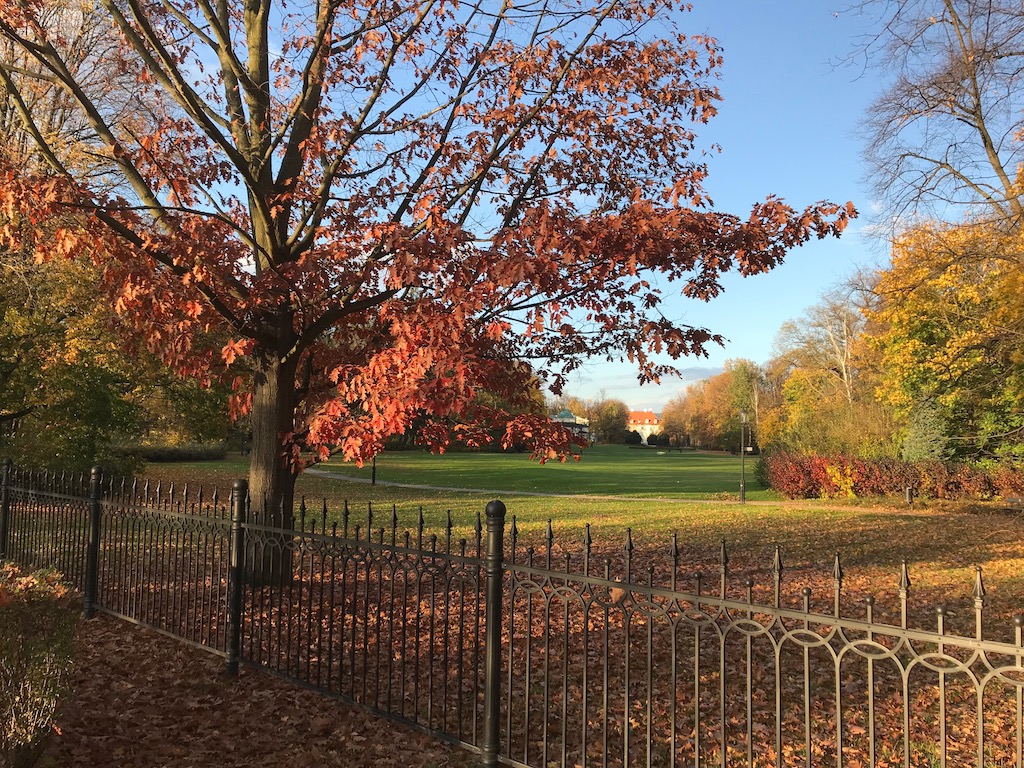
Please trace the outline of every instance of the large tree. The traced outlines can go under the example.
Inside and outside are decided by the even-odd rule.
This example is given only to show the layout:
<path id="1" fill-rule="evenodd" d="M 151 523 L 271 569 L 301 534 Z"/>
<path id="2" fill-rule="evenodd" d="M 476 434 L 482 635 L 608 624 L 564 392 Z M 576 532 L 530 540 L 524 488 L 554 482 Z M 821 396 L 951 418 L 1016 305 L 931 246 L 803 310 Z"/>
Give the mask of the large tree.
<path id="1" fill-rule="evenodd" d="M 878 361 L 864 341 L 867 305 L 872 297 L 870 288 L 862 284 L 866 278 L 856 277 L 844 286 L 830 290 L 799 318 L 783 324 L 774 342 L 774 358 L 766 365 L 768 392 L 761 435 L 764 446 L 824 454 L 840 452 L 858 455 L 890 455 L 893 450 L 892 434 L 895 428 L 888 409 L 875 400 L 875 391 Z"/>
<path id="2" fill-rule="evenodd" d="M 927 423 L 929 430 L 949 438 L 952 452 L 964 458 L 1019 457 L 1024 455 L 1024 356 L 1020 353 L 1024 334 L 1024 311 L 1020 298 L 1024 284 L 1017 254 L 1021 253 L 1021 234 L 1007 234 L 994 226 L 985 228 L 972 221 L 962 225 L 935 224 L 919 226 L 896 240 L 890 267 L 879 272 L 875 287 L 877 300 L 869 313 L 870 340 L 881 356 L 878 394 L 907 420 L 910 438 L 919 424 Z"/>
<path id="3" fill-rule="evenodd" d="M 950 206 L 968 206 L 970 218 L 1001 222 L 1001 226 L 1020 227 L 1024 219 L 1020 168 L 1024 158 L 1024 15 L 1019 0 L 911 0 L 903 2 L 869 0 L 858 5 L 882 9 L 885 25 L 878 36 L 870 39 L 864 49 L 893 80 L 878 98 L 869 113 L 867 155 L 880 194 L 899 229 L 911 215 L 947 217 Z"/>
<path id="4" fill-rule="evenodd" d="M 611 399 L 604 397 L 602 392 L 602 397 L 595 403 L 590 420 L 590 427 L 591 435 L 601 442 L 608 444 L 623 444 L 627 433 L 630 409 L 626 403 L 618 399 Z"/>
<path id="5" fill-rule="evenodd" d="M 95 268 L 90 264 L 67 262 L 37 264 L 16 251 L 0 251 L 0 445 L 5 454 L 30 465 L 82 470 L 101 460 L 109 467 L 117 455 L 112 444 L 124 440 L 136 423 L 138 411 L 129 397 L 140 377 L 124 355 L 109 329 L 110 310 L 98 293 Z"/>
<path id="6" fill-rule="evenodd" d="M 828 292 L 799 319 L 788 321 L 781 326 L 773 345 L 775 357 L 782 359 L 792 370 L 797 368 L 813 371 L 821 380 L 821 388 L 828 392 L 819 391 L 817 395 L 826 396 L 838 390 L 849 405 L 853 403 L 856 393 L 858 372 L 855 363 L 855 346 L 864 324 L 864 318 L 854 300 L 851 289 L 835 289 Z"/>
<path id="7" fill-rule="evenodd" d="M 558 388 L 564 374 L 587 355 L 634 359 L 644 380 L 665 372 L 650 353 L 693 354 L 716 338 L 710 331 L 666 320 L 658 283 L 707 300 L 719 293 L 721 272 L 758 273 L 779 264 L 787 250 L 811 237 L 838 234 L 853 208 L 822 203 L 800 212 L 769 196 L 744 218 L 711 209 L 701 187 L 706 174 L 694 130 L 715 114 L 720 51 L 712 38 L 683 36 L 672 27 L 682 4 L 629 0 L 509 2 L 330 0 L 293 4 L 228 0 L 99 0 L 104 14 L 121 35 L 120 47 L 96 53 L 134 78 L 134 91 L 150 111 L 145 129 L 107 109 L 66 63 L 73 53 L 59 30 L 40 22 L 46 3 L 0 0 L 0 35 L 20 55 L 0 63 L 0 79 L 17 98 L 21 120 L 50 166 L 46 175 L 5 170 L 0 198 L 7 213 L 36 217 L 72 210 L 78 214 L 62 232 L 34 243 L 43 255 L 86 254 L 101 259 L 116 304 L 167 363 L 205 376 L 226 364 L 237 388 L 236 410 L 249 412 L 253 433 L 250 482 L 254 500 L 273 517 L 289 514 L 296 475 L 304 463 L 338 452 L 355 461 L 371 457 L 387 438 L 417 423 L 423 443 L 440 450 L 451 440 L 480 441 L 503 414 L 480 404 L 475 392 L 526 393 L 527 367 L 507 364 L 516 358 L 534 361 L 536 372 Z M 34 87 L 61 87 L 87 133 L 82 142 L 109 167 L 99 176 L 80 173 L 63 159 L 28 105 Z M 529 433 L 543 452 L 566 449 L 565 436 L 547 429 L 541 416 L 513 418 L 506 439 Z M 217 326 L 230 330 L 229 343 L 211 346 Z"/>
<path id="8" fill-rule="evenodd" d="M 18 236 L 0 241 L 0 442 L 7 454 L 32 465 L 84 470 L 99 460 L 123 469 L 112 443 L 129 438 L 140 410 L 132 400 L 133 391 L 151 368 L 126 359 L 124 345 L 114 334 L 112 311 L 98 287 L 99 271 L 92 263 L 67 261 L 38 262 L 29 249 L 19 247 Z M 60 162 L 84 177 L 99 178 L 110 168 L 105 159 L 91 151 L 86 122 L 76 112 L 73 99 L 34 57 L 7 39 L 0 40 L 0 138 L 0 165 L 19 168 L 24 173 L 39 173 L 47 165 L 32 134 L 27 131 L 19 113 L 31 112 L 36 131 Z M 61 35 L 66 44 L 66 68 L 96 99 L 110 119 L 143 125 L 141 105 L 133 99 L 129 87 L 134 80 L 103 56 L 120 43 L 101 13 L 90 6 L 61 3 L 38 9 L 38 25 Z M 45 239 L 70 222 L 73 212 L 28 220 L 9 207 L 0 212 L 9 235 L 21 228 L 35 228 L 34 236 Z"/>

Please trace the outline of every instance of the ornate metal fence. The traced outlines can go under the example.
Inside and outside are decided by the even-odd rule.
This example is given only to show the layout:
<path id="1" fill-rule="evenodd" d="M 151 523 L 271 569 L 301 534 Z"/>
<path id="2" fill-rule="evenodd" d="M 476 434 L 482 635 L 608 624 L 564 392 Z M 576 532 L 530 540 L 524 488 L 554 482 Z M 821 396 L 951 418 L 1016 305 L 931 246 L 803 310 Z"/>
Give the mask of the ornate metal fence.
<path id="1" fill-rule="evenodd" d="M 150 627 L 221 654 L 227 655 L 226 606 L 230 523 L 226 505 L 217 492 L 207 496 L 202 489 L 116 481 L 95 472 L 90 476 L 47 473 L 15 469 L 8 464 L 4 469 L 0 531 L 0 559 L 10 559 L 26 567 L 52 567 L 58 569 L 84 596 L 87 616 L 98 609 Z"/>
<path id="2" fill-rule="evenodd" d="M 843 592 L 843 570 L 836 555 L 826 613 L 811 611 L 812 588 L 803 587 L 797 606 L 783 604 L 783 559 L 776 549 L 770 588 L 758 588 L 751 578 L 732 579 L 724 543 L 712 584 L 681 562 L 675 542 L 658 563 L 638 569 L 630 536 L 612 557 L 594 555 L 588 530 L 580 552 L 570 554 L 557 547 L 550 531 L 539 550 L 519 548 L 513 521 L 508 572 L 504 750 L 517 765 L 600 766 L 977 766 L 983 768 L 1024 765 L 1024 671 L 1023 618 L 1017 617 L 1004 642 L 983 637 L 984 588 L 978 568 L 974 587 L 975 631 L 972 638 L 947 634 L 941 608 L 934 631 L 908 627 L 909 575 L 904 562 L 898 580 L 899 623 L 894 626 L 876 621 L 874 598 L 868 596 L 852 607 Z"/>
<path id="3" fill-rule="evenodd" d="M 246 560 L 257 563 L 278 561 L 269 551 L 286 549 L 292 552 L 293 576 L 283 584 L 261 584 L 258 572 L 243 587 L 241 653 L 243 658 L 277 673 L 471 746 L 483 746 L 484 641 L 485 602 L 484 541 L 479 516 L 473 540 L 453 540 L 451 519 L 442 537 L 425 535 L 422 512 L 414 532 L 400 530 L 396 512 L 376 517 L 371 507 L 357 523 L 346 506 L 337 522 L 330 521 L 325 506 L 312 515 L 303 504 L 292 529 L 286 531 L 254 521 L 244 524 Z"/>
<path id="4" fill-rule="evenodd" d="M 7 464 L 0 499 L 0 556 L 31 566 L 58 566 L 84 593 L 87 614 L 98 609 L 151 626 L 224 656 L 229 672 L 248 662 L 482 752 L 485 765 L 558 766 L 963 766 L 1024 768 L 1024 621 L 1020 617 L 1001 639 L 985 635 L 985 591 L 979 568 L 974 587 L 974 633 L 965 637 L 947 632 L 941 609 L 930 631 L 909 622 L 910 578 L 904 564 L 898 586 L 898 619 L 879 622 L 873 598 L 846 595 L 838 555 L 827 587 L 804 588 L 794 603 L 786 599 L 781 553 L 776 552 L 769 585 L 733 573 L 723 544 L 713 585 L 683 561 L 674 542 L 664 555 L 636 551 L 628 534 L 623 547 L 599 552 L 587 531 L 577 552 L 558 547 L 549 526 L 537 549 L 524 546 L 514 518 L 505 541 L 504 506 L 492 501 L 467 540 L 454 538 L 451 518 L 441 535 L 427 535 L 421 512 L 411 531 L 403 531 L 396 511 L 356 514 L 301 507 L 290 529 L 266 525 L 248 503 L 244 482 L 236 483 L 229 500 L 195 489 L 143 485 L 16 471 Z M 260 563 L 290 562 L 286 577 L 263 578 Z M 829 611 L 812 610 L 813 601 L 829 603 Z"/>
<path id="5" fill-rule="evenodd" d="M 54 474 L 15 469 L 8 460 L 3 466 L 3 483 L 0 489 L 0 559 L 12 560 L 28 568 L 50 567 L 61 571 L 67 581 L 79 591 L 85 591 L 86 551 L 88 539 L 88 478 L 82 475 Z"/>

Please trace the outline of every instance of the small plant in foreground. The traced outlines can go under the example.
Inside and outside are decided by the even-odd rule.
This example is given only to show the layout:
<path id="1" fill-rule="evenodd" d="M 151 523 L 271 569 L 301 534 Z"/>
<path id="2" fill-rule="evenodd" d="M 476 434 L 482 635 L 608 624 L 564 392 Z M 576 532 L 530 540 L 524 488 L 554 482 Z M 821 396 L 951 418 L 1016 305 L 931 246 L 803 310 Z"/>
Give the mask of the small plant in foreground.
<path id="1" fill-rule="evenodd" d="M 4 768 L 26 768 L 34 763 L 53 724 L 59 701 L 68 689 L 75 628 L 79 613 L 78 601 L 73 597 L 56 572 L 46 571 L 24 574 L 13 564 L 0 562 L 0 765 Z"/>

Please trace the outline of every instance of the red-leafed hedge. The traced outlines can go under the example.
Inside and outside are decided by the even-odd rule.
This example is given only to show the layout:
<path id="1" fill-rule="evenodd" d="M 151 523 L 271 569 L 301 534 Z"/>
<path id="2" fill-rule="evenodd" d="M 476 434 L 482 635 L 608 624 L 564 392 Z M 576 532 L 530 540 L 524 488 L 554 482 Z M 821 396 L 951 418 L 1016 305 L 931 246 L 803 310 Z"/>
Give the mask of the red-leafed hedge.
<path id="1" fill-rule="evenodd" d="M 985 500 L 1024 496 L 1024 470 L 1005 465 L 989 468 L 937 461 L 905 462 L 893 459 L 867 460 L 840 455 L 826 456 L 796 454 L 782 452 L 763 457 L 765 476 L 770 487 L 790 498 L 841 498 L 895 496 L 903 495 L 907 487 L 912 487 L 916 495 L 924 498 Z"/>

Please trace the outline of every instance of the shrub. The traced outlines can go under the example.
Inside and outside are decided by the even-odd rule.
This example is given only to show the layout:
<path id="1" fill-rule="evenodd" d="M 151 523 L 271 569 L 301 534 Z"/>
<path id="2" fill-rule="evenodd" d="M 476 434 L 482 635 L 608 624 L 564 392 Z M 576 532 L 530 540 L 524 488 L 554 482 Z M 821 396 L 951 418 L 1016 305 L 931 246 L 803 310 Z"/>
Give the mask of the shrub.
<path id="1" fill-rule="evenodd" d="M 227 448 L 225 443 L 213 444 L 159 445 L 133 447 L 132 451 L 145 461 L 157 463 L 166 462 L 215 461 L 226 458 Z"/>
<path id="2" fill-rule="evenodd" d="M 875 496 L 902 495 L 906 487 L 919 488 L 919 474 L 912 464 L 893 458 L 883 458 L 868 462 L 863 462 L 867 468 L 862 474 L 860 486 L 855 488 L 855 492 L 860 496 Z"/>
<path id="3" fill-rule="evenodd" d="M 955 492 L 958 498 L 966 498 L 982 500 L 991 500 L 995 494 L 995 489 L 991 473 L 980 467 L 966 464 L 953 465 L 949 484 L 951 492 Z"/>
<path id="4" fill-rule="evenodd" d="M 811 471 L 811 457 L 803 455 L 785 452 L 781 452 L 770 456 L 767 460 L 767 477 L 769 486 L 789 498 L 816 498 L 819 494 L 819 487 Z"/>
<path id="5" fill-rule="evenodd" d="M 918 471 L 919 477 L 916 486 L 920 495 L 926 498 L 945 499 L 951 499 L 950 474 L 947 467 L 943 462 L 935 460 L 915 462 L 914 465 Z"/>
<path id="6" fill-rule="evenodd" d="M 827 457 L 784 453 L 765 456 L 757 469 L 759 481 L 790 498 L 834 498 L 900 496 L 911 486 L 921 498 L 957 500 L 964 499 L 989 500 L 997 497 L 1024 496 L 1024 472 L 1014 466 L 1003 464 L 989 467 L 930 460 L 910 463 L 890 458 L 868 460 L 839 455 Z"/>
<path id="7" fill-rule="evenodd" d="M 24 575 L 14 564 L 2 563 L 0 567 L 0 763 L 11 768 L 25 768 L 35 761 L 51 728 L 60 698 L 68 691 L 74 633 L 80 609 L 56 573 L 48 570 Z"/>
<path id="8" fill-rule="evenodd" d="M 995 493 L 1003 499 L 1010 497 L 1024 497 L 1024 470 L 1005 465 L 1000 465 L 990 473 Z"/>
<path id="9" fill-rule="evenodd" d="M 769 477 L 769 459 L 767 455 L 763 453 L 759 455 L 754 467 L 754 477 L 757 483 L 766 488 L 771 487 Z"/>
<path id="10" fill-rule="evenodd" d="M 643 439 L 637 431 L 633 430 L 626 433 L 625 438 L 625 445 L 639 445 L 643 444 Z"/>
<path id="11" fill-rule="evenodd" d="M 842 456 L 818 458 L 815 464 L 820 467 L 820 471 L 823 476 L 819 483 L 820 488 L 819 493 L 822 498 L 854 498 L 855 468 L 851 461 Z"/>

